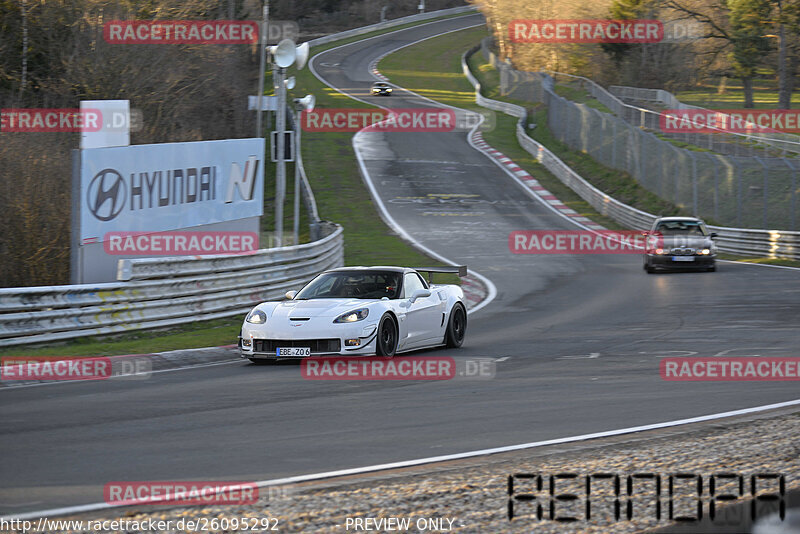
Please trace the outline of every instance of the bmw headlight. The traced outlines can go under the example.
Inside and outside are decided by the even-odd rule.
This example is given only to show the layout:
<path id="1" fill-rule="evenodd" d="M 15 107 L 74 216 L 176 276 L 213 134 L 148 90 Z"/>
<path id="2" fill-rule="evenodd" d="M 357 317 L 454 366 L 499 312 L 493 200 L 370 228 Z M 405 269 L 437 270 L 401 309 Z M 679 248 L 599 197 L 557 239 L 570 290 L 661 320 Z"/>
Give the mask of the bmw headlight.
<path id="1" fill-rule="evenodd" d="M 705 248 L 701 250 L 700 249 L 699 254 L 704 255 L 708 255 L 712 252 L 711 251 L 709 248 Z"/>
<path id="2" fill-rule="evenodd" d="M 246 322 L 257 324 L 262 324 L 266 322 L 266 314 L 262 310 L 258 309 L 254 309 L 246 316 Z"/>
<path id="3" fill-rule="evenodd" d="M 361 308 L 344 314 L 335 319 L 334 323 L 350 323 L 360 321 L 366 319 L 369 313 L 369 308 Z"/>

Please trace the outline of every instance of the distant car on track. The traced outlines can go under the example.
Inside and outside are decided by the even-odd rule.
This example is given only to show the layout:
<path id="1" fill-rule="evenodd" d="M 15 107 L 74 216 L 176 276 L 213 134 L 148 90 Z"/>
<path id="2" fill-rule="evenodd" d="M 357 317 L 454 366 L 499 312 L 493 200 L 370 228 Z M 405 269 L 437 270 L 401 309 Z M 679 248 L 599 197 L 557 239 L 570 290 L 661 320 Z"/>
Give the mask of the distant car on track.
<path id="1" fill-rule="evenodd" d="M 423 269 L 383 266 L 371 267 L 345 267 L 325 271 L 314 278 L 298 292 L 290 291 L 285 294 L 288 300 L 263 302 L 252 309 L 244 320 L 239 341 L 240 355 L 255 362 L 328 354 L 392 356 L 397 353 L 436 346 L 460 347 L 464 340 L 467 323 L 466 308 L 462 289 L 457 285 L 431 285 L 418 272 L 466 274 L 466 266 Z"/>
<path id="2" fill-rule="evenodd" d="M 391 85 L 385 82 L 375 82 L 372 86 L 371 91 L 372 95 L 387 96 L 391 96 L 392 92 L 392 88 Z"/>
<path id="3" fill-rule="evenodd" d="M 657 269 L 700 269 L 710 271 L 716 270 L 716 249 L 713 240 L 718 234 L 709 231 L 704 222 L 700 219 L 689 217 L 664 217 L 656 220 L 653 224 L 650 231 L 646 233 L 646 243 L 643 268 L 649 273 L 653 273 Z"/>

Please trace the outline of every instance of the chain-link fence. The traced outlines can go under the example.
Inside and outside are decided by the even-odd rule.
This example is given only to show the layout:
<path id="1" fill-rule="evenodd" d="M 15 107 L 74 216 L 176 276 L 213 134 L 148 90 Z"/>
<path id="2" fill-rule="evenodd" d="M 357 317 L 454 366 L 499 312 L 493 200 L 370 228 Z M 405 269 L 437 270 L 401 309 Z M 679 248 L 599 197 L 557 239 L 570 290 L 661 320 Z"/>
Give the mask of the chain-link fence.
<path id="1" fill-rule="evenodd" d="M 757 147 L 743 155 L 723 154 L 703 149 L 699 142 L 695 149 L 684 148 L 659 137 L 658 114 L 628 105 L 598 86 L 596 90 L 584 87 L 614 114 L 602 112 L 587 105 L 575 103 L 556 94 L 554 77 L 546 73 L 519 72 L 497 59 L 483 46 L 484 55 L 500 72 L 502 94 L 516 100 L 543 103 L 547 106 L 547 123 L 554 136 L 572 149 L 582 151 L 606 166 L 627 172 L 651 192 L 719 225 L 747 228 L 796 229 L 797 182 L 800 171 L 800 159 L 770 156 L 772 148 Z"/>

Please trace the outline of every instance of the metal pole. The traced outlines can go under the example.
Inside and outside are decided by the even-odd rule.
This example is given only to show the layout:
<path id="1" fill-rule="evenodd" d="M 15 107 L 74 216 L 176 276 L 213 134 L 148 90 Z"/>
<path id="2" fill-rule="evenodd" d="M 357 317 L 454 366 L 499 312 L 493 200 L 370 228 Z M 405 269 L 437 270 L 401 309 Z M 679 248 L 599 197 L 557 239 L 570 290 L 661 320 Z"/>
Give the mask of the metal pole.
<path id="1" fill-rule="evenodd" d="M 713 165 L 714 178 L 713 213 L 714 218 L 718 221 L 719 188 L 718 165 L 715 157 L 708 155 Z"/>
<path id="2" fill-rule="evenodd" d="M 268 27 L 269 0 L 264 0 L 262 12 L 262 22 L 260 40 L 260 62 L 259 73 L 257 113 L 256 137 L 264 137 L 262 129 L 262 114 L 265 72 L 265 65 L 266 47 Z"/>
<path id="3" fill-rule="evenodd" d="M 301 135 L 300 118 L 302 111 L 298 111 L 294 116 L 295 152 L 294 159 L 295 161 L 294 198 L 293 231 L 294 245 L 299 244 L 299 225 L 300 203 L 301 190 L 300 183 L 300 169 L 299 160 L 301 156 L 300 151 L 300 139 Z"/>
<path id="4" fill-rule="evenodd" d="M 285 147 L 285 141 L 284 136 L 286 116 L 286 90 L 284 80 L 284 68 L 276 66 L 274 70 L 277 74 L 277 85 L 276 89 L 278 98 L 276 115 L 277 147 L 276 183 L 275 228 L 276 247 L 282 247 L 283 227 L 283 206 L 285 199 L 285 192 L 286 180 L 284 155 Z"/>
<path id="5" fill-rule="evenodd" d="M 736 165 L 737 185 L 737 227 L 742 227 L 742 172 L 740 166 L 734 162 L 735 167 Z"/>
<path id="6" fill-rule="evenodd" d="M 687 151 L 692 159 L 692 173 L 693 177 L 692 190 L 693 216 L 698 217 L 698 177 L 697 164 L 696 157 L 690 153 L 692 152 Z"/>
<path id="7" fill-rule="evenodd" d="M 768 170 L 767 166 L 763 160 L 759 156 L 755 156 L 752 158 L 762 165 L 762 177 L 763 181 L 762 186 L 762 225 L 763 229 L 767 229 L 767 207 L 768 175 Z"/>
<path id="8" fill-rule="evenodd" d="M 797 169 L 791 164 L 787 158 L 782 158 L 782 161 L 790 168 L 791 172 L 791 179 L 790 212 L 790 230 L 795 230 L 795 215 L 796 193 L 796 173 Z"/>

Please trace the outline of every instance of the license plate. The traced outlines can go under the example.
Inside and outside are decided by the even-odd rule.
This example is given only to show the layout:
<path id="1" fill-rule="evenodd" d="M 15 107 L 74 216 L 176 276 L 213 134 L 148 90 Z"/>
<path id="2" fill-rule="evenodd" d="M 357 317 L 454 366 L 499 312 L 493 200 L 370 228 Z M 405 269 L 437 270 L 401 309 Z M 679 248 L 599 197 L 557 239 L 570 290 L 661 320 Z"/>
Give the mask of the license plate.
<path id="1" fill-rule="evenodd" d="M 690 256 L 677 256 L 672 258 L 674 260 L 672 261 L 689 262 L 694 261 L 694 257 Z"/>
<path id="2" fill-rule="evenodd" d="M 310 356 L 311 352 L 309 347 L 285 347 L 281 348 L 276 348 L 276 357 L 305 357 Z"/>

